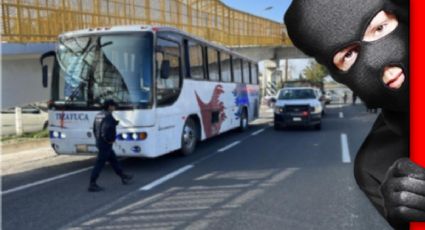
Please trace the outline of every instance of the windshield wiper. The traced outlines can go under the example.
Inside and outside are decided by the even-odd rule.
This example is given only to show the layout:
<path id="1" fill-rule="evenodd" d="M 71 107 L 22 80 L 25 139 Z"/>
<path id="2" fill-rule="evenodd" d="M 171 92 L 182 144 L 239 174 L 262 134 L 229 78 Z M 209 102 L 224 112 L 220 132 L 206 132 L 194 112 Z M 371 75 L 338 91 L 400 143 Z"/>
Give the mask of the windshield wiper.
<path id="1" fill-rule="evenodd" d="M 80 92 L 81 90 L 82 92 L 86 85 L 86 82 L 83 81 L 79 83 L 79 84 L 73 91 L 69 97 L 65 102 L 66 105 L 66 103 L 72 101 L 70 102 L 74 101 L 74 99 Z"/>
<path id="2" fill-rule="evenodd" d="M 88 82 L 87 105 L 93 104 L 96 102 L 94 96 L 93 90 L 93 86 L 96 81 L 94 76 L 95 76 L 96 69 L 98 64 L 100 60 L 100 55 L 102 55 L 100 51 L 102 48 L 113 44 L 112 40 L 103 44 L 100 43 L 102 37 L 98 37 L 96 40 L 96 44 L 91 48 L 89 49 L 95 48 L 95 53 L 94 61 L 90 67 L 92 67 L 89 69 Z"/>
<path id="3" fill-rule="evenodd" d="M 94 77 L 97 65 L 99 61 L 99 53 L 100 49 L 106 46 L 113 44 L 112 40 L 103 44 L 100 44 L 101 37 L 97 37 L 96 43 L 91 46 L 92 42 L 92 38 L 91 36 L 86 46 L 82 49 L 81 53 L 84 55 L 80 58 L 84 63 L 84 67 L 82 67 L 82 70 L 85 68 L 89 68 L 88 72 L 88 76 L 84 78 L 80 76 L 81 81 L 78 86 L 74 89 L 68 99 L 64 103 L 66 105 L 71 103 L 79 93 L 81 91 L 87 86 L 88 88 L 88 98 L 87 103 L 89 104 L 93 102 L 93 94 L 92 89 L 93 85 L 96 81 Z M 87 55 L 91 53 L 94 48 L 95 56 L 91 64 L 86 59 Z M 65 45 L 72 53 L 77 54 L 71 49 Z M 84 72 L 81 70 L 81 74 Z"/>

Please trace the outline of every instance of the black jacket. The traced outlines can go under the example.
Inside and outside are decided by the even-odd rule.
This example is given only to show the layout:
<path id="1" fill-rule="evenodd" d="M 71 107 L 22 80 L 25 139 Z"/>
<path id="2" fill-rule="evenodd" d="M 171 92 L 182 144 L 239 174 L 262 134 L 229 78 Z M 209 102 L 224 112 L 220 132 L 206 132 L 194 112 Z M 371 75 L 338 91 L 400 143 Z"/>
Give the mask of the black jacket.
<path id="1" fill-rule="evenodd" d="M 400 158 L 409 157 L 409 113 L 396 113 L 387 111 L 383 111 L 378 117 L 373 126 L 371 131 L 358 152 L 355 161 L 354 167 L 356 180 L 359 186 L 366 194 L 369 199 L 382 216 L 386 219 L 383 198 L 380 192 L 380 187 L 384 180 L 388 170 L 393 163 Z M 408 228 L 408 223 L 403 226 L 392 226 L 398 229 L 403 229 Z M 388 220 L 390 224 L 393 221 Z"/>
<path id="2" fill-rule="evenodd" d="M 99 145 L 112 145 L 116 138 L 116 126 L 118 125 L 118 121 L 114 118 L 110 112 L 106 111 L 101 111 L 103 112 L 98 113 L 95 118 L 94 121 L 93 130 L 96 140 L 96 144 Z"/>

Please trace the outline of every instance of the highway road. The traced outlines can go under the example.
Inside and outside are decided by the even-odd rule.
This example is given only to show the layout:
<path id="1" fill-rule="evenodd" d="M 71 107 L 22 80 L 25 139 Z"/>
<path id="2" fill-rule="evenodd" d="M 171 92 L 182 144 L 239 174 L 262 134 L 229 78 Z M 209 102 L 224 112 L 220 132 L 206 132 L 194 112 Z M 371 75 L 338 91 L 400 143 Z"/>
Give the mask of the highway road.
<path id="1" fill-rule="evenodd" d="M 300 128 L 278 131 L 273 130 L 271 110 L 262 114 L 262 118 L 253 123 L 247 132 L 241 133 L 232 131 L 199 144 L 195 153 L 186 157 L 171 154 L 155 159 L 124 159 L 120 162 L 126 170 L 135 175 L 134 184 L 123 186 L 108 165 L 97 182 L 107 190 L 97 193 L 88 193 L 87 189 L 90 171 L 94 158 L 56 156 L 45 146 L 28 151 L 45 156 L 36 158 L 34 164 L 30 161 L 10 167 L 2 175 L 2 219 L 3 229 L 17 230 L 70 229 L 214 229 L 250 230 L 314 229 L 338 230 L 345 229 L 383 230 L 392 228 L 379 215 L 356 185 L 353 175 L 353 161 L 356 153 L 377 115 L 367 113 L 362 105 L 341 107 L 335 106 L 328 108 L 321 131 Z M 24 154 L 17 152 L 4 155 L 12 159 L 11 154 Z"/>

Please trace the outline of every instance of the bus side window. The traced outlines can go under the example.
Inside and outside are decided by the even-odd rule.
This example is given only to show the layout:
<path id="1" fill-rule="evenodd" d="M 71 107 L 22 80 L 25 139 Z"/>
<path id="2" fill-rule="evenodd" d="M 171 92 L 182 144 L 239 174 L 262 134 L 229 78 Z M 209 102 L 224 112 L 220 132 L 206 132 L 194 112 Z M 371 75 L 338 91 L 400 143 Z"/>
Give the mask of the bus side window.
<path id="1" fill-rule="evenodd" d="M 218 53 L 219 52 L 212 48 L 207 48 L 207 54 L 208 68 L 209 80 L 212 81 L 219 81 L 219 76 L 220 78 L 219 72 Z"/>
<path id="2" fill-rule="evenodd" d="M 249 76 L 250 84 L 254 84 L 253 81 L 252 66 L 251 62 L 248 62 L 248 66 Z"/>
<path id="3" fill-rule="evenodd" d="M 220 53 L 221 69 L 221 80 L 224 82 L 230 82 L 232 81 L 231 66 L 231 56 L 228 54 L 224 52 L 222 52 Z"/>
<path id="4" fill-rule="evenodd" d="M 249 67 L 250 67 L 248 62 L 246 61 L 241 62 L 243 63 L 243 82 L 247 84 L 250 84 L 250 76 Z"/>
<path id="5" fill-rule="evenodd" d="M 157 105 L 162 106 L 169 105 L 176 101 L 180 92 L 181 84 L 181 70 L 180 51 L 180 47 L 178 43 L 173 41 L 160 38 L 158 38 L 157 43 L 155 59 L 157 68 L 156 71 L 156 80 L 157 90 L 156 94 L 157 100 Z M 167 70 L 163 69 L 166 68 Z"/>
<path id="6" fill-rule="evenodd" d="M 252 75 L 251 80 L 252 84 L 257 85 L 258 83 L 258 68 L 257 64 L 253 63 L 251 65 L 251 71 Z"/>
<path id="7" fill-rule="evenodd" d="M 233 64 L 234 78 L 234 82 L 237 83 L 242 83 L 242 64 L 241 66 L 242 60 L 240 58 L 236 57 L 234 57 L 233 60 Z"/>
<path id="8" fill-rule="evenodd" d="M 192 79 L 202 80 L 205 79 L 205 71 L 203 53 L 203 47 L 199 44 L 195 42 L 191 41 L 188 42 L 189 58 L 189 62 L 190 70 L 189 68 L 190 74 L 189 74 Z"/>

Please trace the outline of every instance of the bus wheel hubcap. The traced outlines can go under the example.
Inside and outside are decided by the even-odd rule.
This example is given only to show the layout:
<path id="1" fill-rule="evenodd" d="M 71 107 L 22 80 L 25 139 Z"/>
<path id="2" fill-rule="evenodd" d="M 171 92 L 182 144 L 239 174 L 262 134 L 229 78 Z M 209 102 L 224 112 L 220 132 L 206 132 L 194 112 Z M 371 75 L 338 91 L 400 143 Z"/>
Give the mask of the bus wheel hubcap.
<path id="1" fill-rule="evenodd" d="M 186 147 L 187 145 L 189 148 L 192 144 L 194 140 L 194 135 L 193 131 L 191 127 L 186 126 L 184 129 L 183 140 Z"/>

